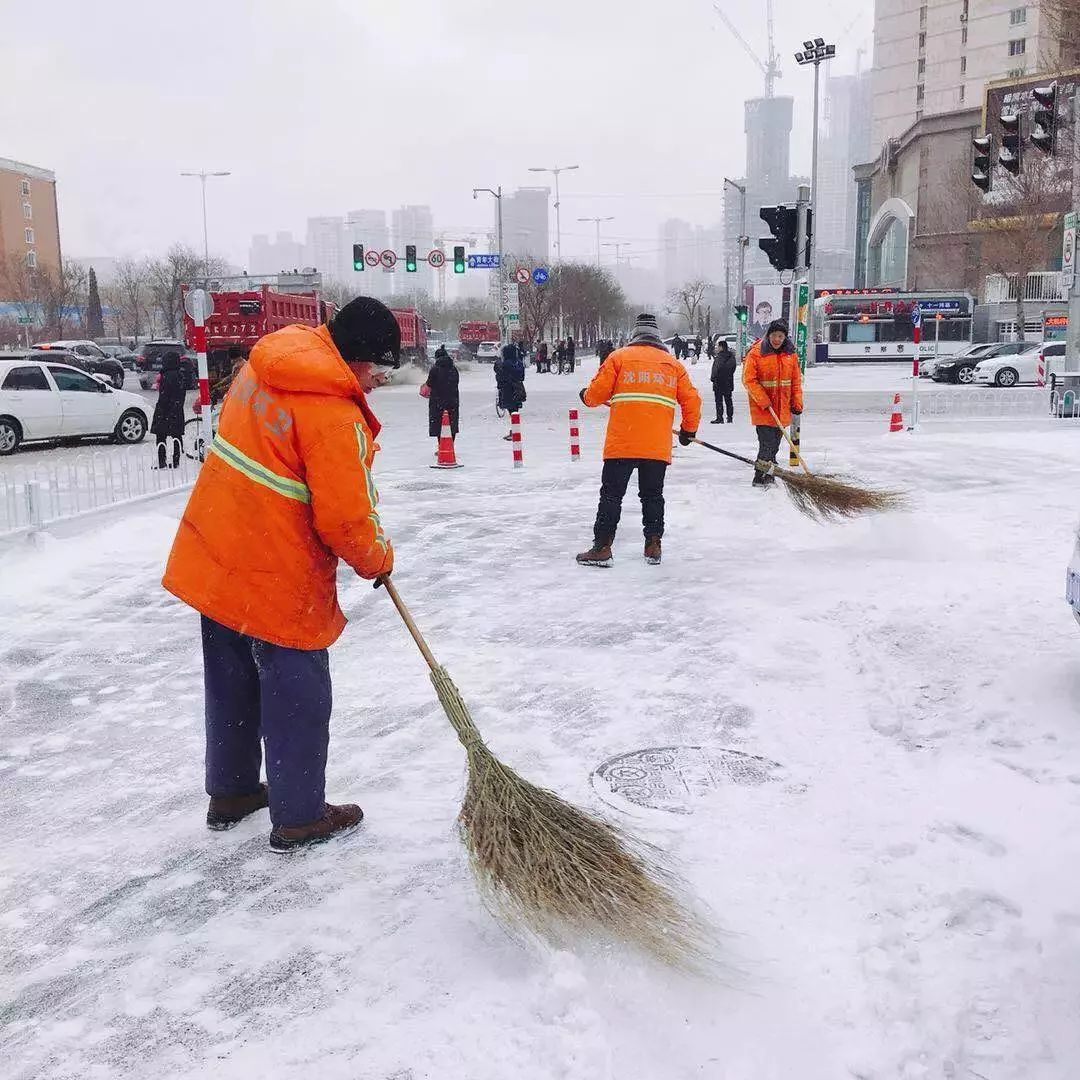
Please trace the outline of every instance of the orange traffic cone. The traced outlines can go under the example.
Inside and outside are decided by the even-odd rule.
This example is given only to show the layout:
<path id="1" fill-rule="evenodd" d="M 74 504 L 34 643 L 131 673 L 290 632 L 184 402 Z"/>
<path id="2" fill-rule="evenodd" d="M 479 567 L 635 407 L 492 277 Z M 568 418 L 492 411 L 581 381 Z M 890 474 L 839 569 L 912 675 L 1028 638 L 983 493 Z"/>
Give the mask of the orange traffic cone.
<path id="1" fill-rule="evenodd" d="M 894 395 L 893 410 L 891 415 L 889 432 L 899 432 L 903 430 L 903 420 L 900 402 L 900 395 L 897 391 Z"/>
<path id="2" fill-rule="evenodd" d="M 455 448 L 448 411 L 444 410 L 442 414 L 440 435 L 438 443 L 437 461 L 431 468 L 447 469 L 464 467 L 456 459 Z"/>

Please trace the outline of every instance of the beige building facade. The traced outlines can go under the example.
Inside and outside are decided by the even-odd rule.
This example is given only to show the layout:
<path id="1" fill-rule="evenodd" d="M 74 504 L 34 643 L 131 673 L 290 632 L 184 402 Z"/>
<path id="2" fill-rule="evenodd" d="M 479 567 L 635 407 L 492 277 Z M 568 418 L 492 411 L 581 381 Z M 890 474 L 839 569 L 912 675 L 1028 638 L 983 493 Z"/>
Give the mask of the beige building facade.
<path id="1" fill-rule="evenodd" d="M 55 175 L 52 171 L 13 160 L 0 158 L 0 251 L 5 261 L 18 258 L 29 270 L 44 269 L 56 272 L 61 268 L 61 257 Z"/>

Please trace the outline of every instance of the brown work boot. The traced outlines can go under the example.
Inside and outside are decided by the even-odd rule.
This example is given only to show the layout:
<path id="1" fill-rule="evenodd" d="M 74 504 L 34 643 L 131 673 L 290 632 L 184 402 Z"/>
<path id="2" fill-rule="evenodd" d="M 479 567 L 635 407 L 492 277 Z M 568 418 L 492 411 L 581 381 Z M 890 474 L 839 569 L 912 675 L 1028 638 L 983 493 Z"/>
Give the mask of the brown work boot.
<path id="1" fill-rule="evenodd" d="M 206 822 L 208 828 L 214 831 L 224 831 L 232 828 L 248 816 L 268 806 L 268 790 L 266 784 L 260 784 L 257 792 L 239 796 L 219 796 L 211 797 L 207 813 Z"/>
<path id="2" fill-rule="evenodd" d="M 609 568 L 613 565 L 613 556 L 610 543 L 602 543 L 597 540 L 589 551 L 577 554 L 576 560 L 579 565 L 594 567 Z"/>
<path id="3" fill-rule="evenodd" d="M 270 835 L 270 849 L 277 853 L 285 853 L 307 846 L 324 842 L 335 836 L 343 835 L 355 829 L 363 819 L 363 812 L 359 806 L 353 804 L 337 805 L 325 804 L 323 815 L 317 820 L 308 824 L 294 827 L 274 827 Z"/>
<path id="4" fill-rule="evenodd" d="M 652 565 L 657 565 L 661 563 L 662 551 L 661 538 L 654 536 L 646 539 L 644 550 L 644 557 L 647 564 Z"/>

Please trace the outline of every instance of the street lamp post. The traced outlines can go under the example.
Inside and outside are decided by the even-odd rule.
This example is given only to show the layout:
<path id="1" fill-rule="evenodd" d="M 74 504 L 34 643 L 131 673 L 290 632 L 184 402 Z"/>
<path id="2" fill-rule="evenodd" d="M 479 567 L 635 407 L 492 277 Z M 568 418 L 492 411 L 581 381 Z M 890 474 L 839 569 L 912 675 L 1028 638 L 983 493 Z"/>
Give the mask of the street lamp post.
<path id="1" fill-rule="evenodd" d="M 726 177 L 724 177 L 724 184 L 733 188 L 739 192 L 741 204 L 741 230 L 738 238 L 739 252 L 739 262 L 738 273 L 739 283 L 738 304 L 746 304 L 745 258 L 746 250 L 749 240 L 747 233 L 746 212 L 746 187 Z M 746 350 L 746 324 L 740 320 L 738 324 L 738 354 L 741 360 Z"/>
<path id="2" fill-rule="evenodd" d="M 625 241 L 619 242 L 605 242 L 603 246 L 615 249 L 615 256 L 616 266 L 620 265 L 621 249 L 629 246 L 629 243 Z M 627 255 L 628 260 L 633 256 Z"/>
<path id="3" fill-rule="evenodd" d="M 607 217 L 582 217 L 577 220 L 580 222 L 594 222 L 596 226 L 596 232 L 597 252 L 596 256 L 597 266 L 598 270 L 600 266 L 601 250 L 600 228 L 601 224 L 615 220 L 612 215 Z"/>
<path id="4" fill-rule="evenodd" d="M 813 65 L 814 71 L 811 186 L 808 214 L 813 215 L 817 196 L 819 116 L 819 84 L 821 63 L 835 58 L 836 48 L 835 44 L 826 44 L 823 38 L 817 37 L 803 42 L 803 51 L 794 53 L 797 63 L 802 66 Z M 815 263 L 816 241 L 809 239 L 809 252 L 800 252 L 799 257 L 809 256 L 805 259 L 808 273 L 808 294 L 806 339 L 809 362 L 814 363 L 816 359 L 816 348 L 814 335 Z M 820 221 L 816 230 L 820 236 Z"/>
<path id="5" fill-rule="evenodd" d="M 499 313 L 500 343 L 506 343 L 506 321 L 502 312 L 503 298 L 504 267 L 503 262 L 503 236 L 502 195 L 501 184 L 496 189 L 486 188 L 473 188 L 473 195 L 474 201 L 480 191 L 491 194 L 496 201 L 497 207 L 497 236 L 498 258 L 499 262 L 497 274 L 497 302 L 499 306 Z"/>
<path id="6" fill-rule="evenodd" d="M 197 172 L 181 172 L 180 175 L 186 177 L 198 177 L 201 181 L 203 229 L 204 233 L 204 262 L 206 278 L 209 279 L 210 275 L 207 217 L 206 186 L 206 179 L 211 176 L 228 176 L 232 174 L 227 171 L 199 171 Z"/>
<path id="7" fill-rule="evenodd" d="M 554 177 L 555 193 L 555 199 L 554 206 L 556 214 L 556 263 L 561 265 L 561 216 L 560 209 L 561 203 L 559 191 L 559 174 L 564 171 L 571 171 L 579 169 L 579 165 L 556 167 L 530 167 L 528 171 L 533 172 L 551 173 Z M 560 279 L 558 295 L 558 333 L 561 341 L 564 332 L 561 287 Z"/>

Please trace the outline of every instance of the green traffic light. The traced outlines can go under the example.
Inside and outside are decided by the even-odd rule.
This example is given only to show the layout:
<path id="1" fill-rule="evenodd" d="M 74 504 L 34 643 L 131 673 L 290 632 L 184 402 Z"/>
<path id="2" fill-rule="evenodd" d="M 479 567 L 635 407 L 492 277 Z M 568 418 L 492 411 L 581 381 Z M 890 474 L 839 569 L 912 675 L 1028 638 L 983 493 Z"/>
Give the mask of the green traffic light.
<path id="1" fill-rule="evenodd" d="M 417 271 L 416 245 L 406 245 L 405 267 L 407 272 L 413 273 Z"/>
<path id="2" fill-rule="evenodd" d="M 453 255 L 454 265 L 453 269 L 456 274 L 464 274 L 466 269 L 465 252 L 465 246 L 455 246 L 453 250 Z"/>
<path id="3" fill-rule="evenodd" d="M 365 269 L 364 254 L 364 249 L 363 244 L 353 243 L 353 267 L 354 271 L 362 271 Z"/>

